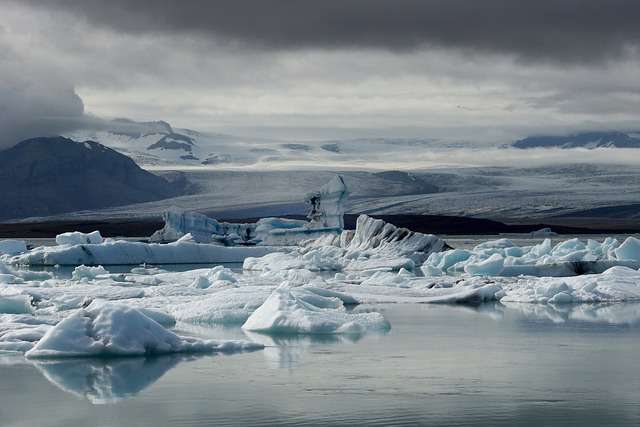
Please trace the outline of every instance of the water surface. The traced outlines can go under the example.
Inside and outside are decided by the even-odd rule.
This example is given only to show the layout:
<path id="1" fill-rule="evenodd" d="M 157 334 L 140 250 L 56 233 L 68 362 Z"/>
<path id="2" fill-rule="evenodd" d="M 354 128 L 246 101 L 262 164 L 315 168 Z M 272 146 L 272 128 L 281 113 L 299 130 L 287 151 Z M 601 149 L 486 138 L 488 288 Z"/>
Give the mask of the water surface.
<path id="1" fill-rule="evenodd" d="M 426 305 L 378 305 L 392 325 L 390 333 L 350 337 L 271 337 L 252 333 L 249 338 L 267 344 L 265 351 L 219 356 L 178 356 L 105 360 L 82 360 L 35 363 L 25 362 L 21 357 L 4 357 L 0 363 L 0 426 L 95 426 L 298 425 L 438 425 L 525 426 L 558 425 L 595 426 L 638 425 L 640 421 L 640 372 L 637 361 L 640 350 L 640 304 L 630 304 L 553 307 L 548 305 L 489 305 L 477 307 Z M 239 327 L 226 328 L 180 325 L 180 332 L 222 338 L 247 338 Z"/>

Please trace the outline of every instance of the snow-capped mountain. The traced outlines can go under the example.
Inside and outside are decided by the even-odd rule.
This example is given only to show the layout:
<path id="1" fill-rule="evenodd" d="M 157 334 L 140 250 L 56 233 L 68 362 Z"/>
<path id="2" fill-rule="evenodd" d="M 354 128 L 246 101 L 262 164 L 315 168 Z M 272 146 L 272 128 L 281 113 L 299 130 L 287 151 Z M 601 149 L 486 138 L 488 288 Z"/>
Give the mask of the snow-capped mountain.
<path id="1" fill-rule="evenodd" d="M 565 136 L 535 136 L 524 138 L 513 143 L 513 147 L 522 149 L 537 148 L 561 148 L 565 149 L 574 148 L 585 148 L 589 149 L 602 148 L 640 148 L 640 133 L 637 132 L 629 133 L 610 131 L 611 132 L 588 132 Z"/>
<path id="2" fill-rule="evenodd" d="M 250 137 L 245 137 L 175 128 L 165 121 L 137 122 L 126 119 L 117 119 L 105 123 L 99 130 L 80 130 L 64 135 L 78 141 L 92 140 L 108 146 L 132 158 L 140 165 L 147 168 L 183 168 L 217 166 L 217 168 L 255 165 L 262 169 L 273 169 L 284 164 L 288 167 L 303 166 L 316 168 L 327 166 L 369 168 L 390 160 L 403 164 L 415 160 L 417 155 L 428 150 L 442 152 L 448 150 L 472 147 L 468 142 L 449 142 L 431 138 L 366 138 L 339 140 L 301 141 L 295 140 L 279 140 Z"/>
<path id="3" fill-rule="evenodd" d="M 136 122 L 126 119 L 116 119 L 97 130 L 78 130 L 64 136 L 79 141 L 96 141 L 132 158 L 141 166 L 167 166 L 171 165 L 192 166 L 230 162 L 241 164 L 254 163 L 256 155 L 252 155 L 251 147 L 246 145 L 252 141 L 227 135 L 204 133 L 186 129 L 175 129 L 168 123 L 163 121 L 145 122 Z"/>

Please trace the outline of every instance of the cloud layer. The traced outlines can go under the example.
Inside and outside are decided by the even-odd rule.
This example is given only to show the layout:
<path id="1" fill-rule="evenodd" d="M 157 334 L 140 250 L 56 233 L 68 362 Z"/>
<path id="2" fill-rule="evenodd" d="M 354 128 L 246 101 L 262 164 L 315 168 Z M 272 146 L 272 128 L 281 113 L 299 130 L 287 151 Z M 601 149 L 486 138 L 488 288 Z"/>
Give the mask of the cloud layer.
<path id="1" fill-rule="evenodd" d="M 160 1 L 155 0 L 50 0 L 31 2 L 42 7 L 65 10 L 88 19 L 94 24 L 132 33 L 187 33 L 211 36 L 267 49 L 344 48 L 377 48 L 393 50 L 413 50 L 431 46 L 513 54 L 529 59 L 544 59 L 561 62 L 583 61 L 591 62 L 620 55 L 627 49 L 636 48 L 640 41 L 640 3 L 632 0 L 542 0 L 531 1 L 491 0 L 474 1 L 464 0 L 221 0 Z"/>
<path id="2" fill-rule="evenodd" d="M 550 0 L 528 1 L 498 0 L 342 0 L 338 1 L 268 0 L 173 1 L 163 0 L 0 0 L 0 96 L 2 100 L 0 145 L 7 145 L 24 137 L 57 133 L 73 127 L 101 125 L 94 116 L 168 121 L 177 127 L 292 139 L 318 139 L 367 136 L 418 136 L 502 143 L 534 133 L 559 133 L 585 129 L 640 129 L 640 25 L 640 3 L 632 0 Z"/>

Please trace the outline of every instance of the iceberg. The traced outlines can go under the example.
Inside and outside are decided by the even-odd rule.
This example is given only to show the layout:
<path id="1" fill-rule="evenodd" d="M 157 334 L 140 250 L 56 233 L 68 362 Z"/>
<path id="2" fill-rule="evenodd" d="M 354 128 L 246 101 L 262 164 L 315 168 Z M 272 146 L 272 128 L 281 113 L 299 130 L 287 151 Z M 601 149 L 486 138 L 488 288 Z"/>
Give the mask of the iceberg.
<path id="1" fill-rule="evenodd" d="M 103 266 L 99 265 L 94 267 L 82 265 L 80 265 L 73 270 L 72 275 L 72 279 L 77 280 L 91 280 L 95 279 L 99 276 L 104 276 L 110 274 Z"/>
<path id="2" fill-rule="evenodd" d="M 634 268 L 640 267 L 640 240 L 630 236 L 621 244 L 615 239 L 607 238 L 601 242 L 590 239 L 585 242 L 578 239 L 565 240 L 553 246 L 549 238 L 536 245 L 519 247 L 506 238 L 482 243 L 470 250 L 455 249 L 431 254 L 420 268 L 424 275 L 434 277 L 445 275 L 457 275 L 464 274 L 480 276 L 498 276 L 513 277 L 522 275 L 544 277 L 558 277 L 602 273 L 615 266 L 622 266 Z"/>
<path id="3" fill-rule="evenodd" d="M 74 312 L 48 331 L 31 350 L 24 355 L 28 358 L 45 358 L 107 356 L 136 356 L 178 353 L 229 352 L 262 349 L 262 345 L 245 341 L 223 341 L 207 340 L 178 336 L 138 310 L 127 306 L 95 301 L 87 307 Z"/>
<path id="4" fill-rule="evenodd" d="M 0 240 L 0 255 L 4 254 L 7 255 L 15 255 L 26 252 L 27 250 L 26 242 L 19 240 L 14 240 L 8 239 L 10 240 Z"/>
<path id="5" fill-rule="evenodd" d="M 308 194 L 306 198 L 310 208 L 308 216 L 312 228 L 333 228 L 341 230 L 344 228 L 344 221 L 345 203 L 348 197 L 348 191 L 344 180 L 341 176 L 337 175 L 328 182 L 317 192 Z"/>
<path id="6" fill-rule="evenodd" d="M 103 239 L 99 231 L 95 231 L 90 233 L 84 233 L 76 231 L 74 232 L 69 232 L 60 234 L 56 236 L 55 240 L 58 245 L 69 245 L 92 244 L 99 244 L 103 243 Z"/>
<path id="7" fill-rule="evenodd" d="M 217 242 L 224 245 L 255 244 L 255 238 L 256 224 L 233 223 L 219 222 L 202 214 L 194 212 L 186 212 L 174 206 L 163 214 L 164 226 L 161 230 L 156 231 L 150 238 L 150 242 L 163 243 L 174 242 L 189 234 L 191 235 L 193 240 L 198 243 L 208 243 Z"/>
<path id="8" fill-rule="evenodd" d="M 537 230 L 530 233 L 530 237 L 533 238 L 555 236 L 558 234 L 554 232 L 553 232 L 551 228 L 544 228 Z"/>
<path id="9" fill-rule="evenodd" d="M 445 242 L 435 236 L 414 232 L 404 228 L 399 228 L 382 220 L 360 215 L 357 220 L 355 231 L 347 230 L 335 235 L 327 235 L 302 243 L 300 248 L 286 253 L 273 253 L 262 258 L 246 258 L 242 267 L 247 270 L 273 271 L 295 269 L 307 269 L 311 271 L 342 271 L 387 270 L 397 271 L 403 268 L 412 271 L 417 263 L 421 263 L 431 254 L 448 248 Z"/>
<path id="10" fill-rule="evenodd" d="M 262 218 L 256 223 L 237 223 L 219 222 L 202 214 L 193 212 L 186 212 L 174 207 L 163 213 L 164 227 L 156 232 L 150 237 L 150 241 L 156 243 L 175 242 L 190 233 L 194 241 L 198 243 L 207 243 L 216 242 L 226 245 L 256 245 L 283 246 L 296 245 L 302 241 L 316 238 L 328 234 L 339 234 L 344 226 L 343 218 L 348 191 L 342 177 L 337 175 L 317 191 L 306 196 L 306 201 L 310 206 L 309 221 L 280 218 Z"/>
<path id="11" fill-rule="evenodd" d="M 590 274 L 572 277 L 558 278 L 549 277 L 537 278 L 533 277 L 529 278 L 524 277 L 512 282 L 502 284 L 504 295 L 499 301 L 504 302 L 537 303 L 559 304 L 572 303 L 603 303 L 607 302 L 640 301 L 640 272 L 631 268 L 620 266 L 615 266 L 600 274 Z"/>
<path id="12" fill-rule="evenodd" d="M 190 235 L 185 235 L 182 239 L 172 243 L 166 244 L 136 242 L 120 240 L 109 240 L 99 244 L 83 244 L 56 246 L 48 247 L 44 246 L 35 248 L 23 254 L 11 258 L 12 264 L 33 266 L 40 265 L 50 266 L 57 265 L 82 265 L 89 266 L 155 264 L 186 264 L 209 263 L 241 263 L 248 257 L 264 256 L 269 253 L 284 249 L 266 246 L 223 246 L 215 244 L 198 244 L 190 239 Z"/>
<path id="13" fill-rule="evenodd" d="M 308 289 L 291 289 L 286 282 L 276 288 L 273 292 L 261 306 L 247 319 L 242 328 L 250 331 L 274 334 L 361 334 L 371 330 L 384 331 L 388 330 L 390 325 L 379 312 L 358 313 L 346 311 L 341 299 L 334 297 L 320 295 Z"/>

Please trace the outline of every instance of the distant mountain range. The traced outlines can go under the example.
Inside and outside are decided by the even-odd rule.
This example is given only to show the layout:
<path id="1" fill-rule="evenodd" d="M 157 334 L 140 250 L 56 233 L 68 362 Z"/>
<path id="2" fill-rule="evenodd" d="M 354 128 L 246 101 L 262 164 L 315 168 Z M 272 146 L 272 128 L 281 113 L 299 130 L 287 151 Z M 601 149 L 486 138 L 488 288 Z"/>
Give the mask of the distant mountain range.
<path id="1" fill-rule="evenodd" d="M 390 158 L 401 161 L 415 159 L 415 153 L 423 149 L 443 151 L 468 147 L 470 143 L 445 141 L 432 138 L 365 138 L 315 141 L 299 140 L 284 140 L 239 136 L 177 128 L 164 121 L 138 122 L 127 119 L 116 119 L 102 123 L 98 129 L 87 129 L 79 130 L 63 135 L 78 141 L 90 140 L 99 142 L 130 157 L 141 166 L 147 168 L 174 168 L 207 166 L 208 170 L 223 166 L 238 167 L 253 165 L 262 165 L 269 169 L 278 162 L 290 165 L 310 165 L 314 167 L 331 163 L 368 164 Z"/>
<path id="2" fill-rule="evenodd" d="M 44 216 L 79 210 L 94 209 L 158 200 L 176 196 L 183 193 L 185 189 L 185 182 L 178 180 L 172 182 L 142 169 L 131 159 L 115 151 L 96 142 L 78 142 L 62 137 L 45 137 L 26 140 L 0 153 L 0 220 L 36 216 Z"/>
<path id="3" fill-rule="evenodd" d="M 535 136 L 529 137 L 519 140 L 511 145 L 515 148 L 523 149 L 538 148 L 560 148 L 564 149 L 577 148 L 585 148 L 589 149 L 602 148 L 640 148 L 640 132 L 632 132 L 628 133 L 611 131 L 609 132 L 588 132 L 565 136 Z"/>

